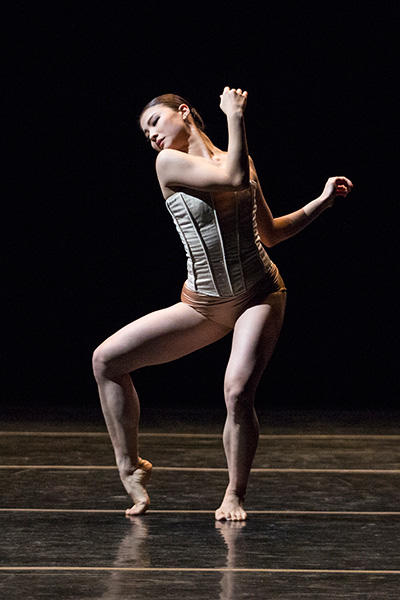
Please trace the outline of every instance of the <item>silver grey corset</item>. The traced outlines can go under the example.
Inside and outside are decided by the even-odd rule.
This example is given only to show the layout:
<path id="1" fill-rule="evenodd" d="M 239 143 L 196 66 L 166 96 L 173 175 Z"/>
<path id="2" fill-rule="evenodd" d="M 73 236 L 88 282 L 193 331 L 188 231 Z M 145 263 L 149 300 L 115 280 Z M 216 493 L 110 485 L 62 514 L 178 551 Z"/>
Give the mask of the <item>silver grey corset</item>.
<path id="1" fill-rule="evenodd" d="M 260 281 L 272 268 L 272 262 L 261 243 L 257 228 L 256 217 L 256 183 L 251 181 L 248 189 L 232 193 L 232 201 L 215 208 L 212 193 L 208 194 L 208 199 L 204 200 L 183 192 L 174 193 L 166 201 L 166 206 L 171 214 L 184 246 L 187 258 L 187 286 L 194 291 L 212 296 L 229 297 L 242 293 Z"/>

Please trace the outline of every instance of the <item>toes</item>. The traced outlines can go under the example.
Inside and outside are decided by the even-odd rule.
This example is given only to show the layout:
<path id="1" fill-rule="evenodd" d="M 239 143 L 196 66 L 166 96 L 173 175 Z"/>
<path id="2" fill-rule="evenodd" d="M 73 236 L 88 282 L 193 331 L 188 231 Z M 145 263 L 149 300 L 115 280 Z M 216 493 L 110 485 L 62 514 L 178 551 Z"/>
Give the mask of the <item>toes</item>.
<path id="1" fill-rule="evenodd" d="M 247 519 L 247 515 L 240 503 L 232 502 L 223 502 L 221 506 L 216 510 L 215 515 L 215 519 L 221 521 L 221 520 L 232 521 L 243 521 Z"/>
<path id="2" fill-rule="evenodd" d="M 241 521 L 246 520 L 247 516 L 247 515 L 244 510 L 239 509 L 228 513 L 227 518 L 228 520 L 238 522 L 236 521 Z"/>
<path id="3" fill-rule="evenodd" d="M 133 505 L 130 509 L 126 509 L 125 514 L 125 515 L 129 517 L 129 516 L 143 514 L 148 509 L 149 503 L 150 502 L 137 502 L 137 503 Z"/>
<path id="4" fill-rule="evenodd" d="M 126 509 L 125 514 L 125 515 L 129 517 L 130 516 L 138 514 L 136 505 L 135 505 L 129 509 Z"/>
<path id="5" fill-rule="evenodd" d="M 215 513 L 215 519 L 219 521 L 221 520 L 234 521 L 243 521 L 247 519 L 247 514 L 244 510 L 240 509 L 239 510 L 227 511 L 220 509 L 218 509 Z"/>
<path id="6" fill-rule="evenodd" d="M 219 520 L 223 520 L 227 519 L 227 518 L 224 511 L 220 509 L 217 509 L 215 513 L 215 519 L 221 521 Z"/>

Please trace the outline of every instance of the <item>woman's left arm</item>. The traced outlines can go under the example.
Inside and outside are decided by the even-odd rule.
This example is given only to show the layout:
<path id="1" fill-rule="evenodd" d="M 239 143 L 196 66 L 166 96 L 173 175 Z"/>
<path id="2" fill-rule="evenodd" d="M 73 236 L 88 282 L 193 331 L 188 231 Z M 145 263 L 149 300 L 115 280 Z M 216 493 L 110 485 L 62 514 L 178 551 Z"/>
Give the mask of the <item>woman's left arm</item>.
<path id="1" fill-rule="evenodd" d="M 353 187 L 352 183 L 348 178 L 341 176 L 336 176 L 328 179 L 321 195 L 293 213 L 274 218 L 266 202 L 262 192 L 261 187 L 257 180 L 257 221 L 258 229 L 262 243 L 268 247 L 273 246 L 286 239 L 295 235 L 302 230 L 321 214 L 325 210 L 333 205 L 334 201 L 337 196 L 346 197 Z"/>

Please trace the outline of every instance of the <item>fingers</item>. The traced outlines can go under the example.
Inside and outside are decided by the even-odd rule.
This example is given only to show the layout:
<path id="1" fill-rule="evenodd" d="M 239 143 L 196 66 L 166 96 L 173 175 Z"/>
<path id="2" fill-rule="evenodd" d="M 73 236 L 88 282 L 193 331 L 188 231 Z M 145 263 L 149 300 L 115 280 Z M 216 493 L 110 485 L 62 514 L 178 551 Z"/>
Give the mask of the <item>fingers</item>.
<path id="1" fill-rule="evenodd" d="M 353 188 L 353 184 L 351 180 L 349 178 L 342 176 L 337 176 L 333 178 L 332 178 L 335 188 L 335 192 L 337 196 L 341 196 L 345 197 L 346 196 L 350 193 Z"/>
<path id="2" fill-rule="evenodd" d="M 239 95 L 247 97 L 248 93 L 247 91 L 242 91 L 241 87 L 236 89 L 234 88 L 231 89 L 229 86 L 225 86 L 223 92 L 223 94 L 231 92 L 232 95 Z"/>
<path id="3" fill-rule="evenodd" d="M 235 113 L 242 113 L 245 109 L 247 103 L 247 99 L 248 93 L 240 88 L 235 89 L 225 85 L 223 92 L 220 96 L 220 107 L 223 112 L 228 116 Z"/>
<path id="4" fill-rule="evenodd" d="M 337 185 L 342 185 L 346 186 L 351 189 L 353 188 L 353 184 L 349 178 L 342 176 L 338 176 L 334 178 Z"/>

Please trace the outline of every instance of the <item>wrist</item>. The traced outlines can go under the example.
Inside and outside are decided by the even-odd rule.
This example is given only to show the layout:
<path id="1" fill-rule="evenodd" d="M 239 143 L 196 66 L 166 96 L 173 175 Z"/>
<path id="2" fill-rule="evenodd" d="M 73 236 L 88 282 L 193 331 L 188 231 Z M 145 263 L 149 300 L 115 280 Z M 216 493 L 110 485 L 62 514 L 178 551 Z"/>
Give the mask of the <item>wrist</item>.
<path id="1" fill-rule="evenodd" d="M 324 209 L 332 207 L 334 203 L 335 197 L 335 195 L 331 194 L 322 194 L 319 198 L 321 205 Z"/>
<path id="2" fill-rule="evenodd" d="M 321 196 L 313 200 L 303 207 L 303 210 L 308 217 L 317 216 L 321 212 L 332 205 L 333 200 L 328 197 Z"/>
<path id="3" fill-rule="evenodd" d="M 236 109 L 226 114 L 228 120 L 236 121 L 240 121 L 242 120 L 244 115 L 243 110 L 239 109 Z"/>

